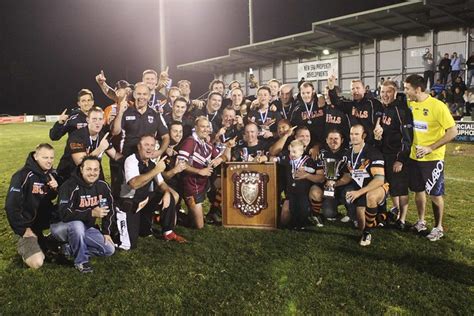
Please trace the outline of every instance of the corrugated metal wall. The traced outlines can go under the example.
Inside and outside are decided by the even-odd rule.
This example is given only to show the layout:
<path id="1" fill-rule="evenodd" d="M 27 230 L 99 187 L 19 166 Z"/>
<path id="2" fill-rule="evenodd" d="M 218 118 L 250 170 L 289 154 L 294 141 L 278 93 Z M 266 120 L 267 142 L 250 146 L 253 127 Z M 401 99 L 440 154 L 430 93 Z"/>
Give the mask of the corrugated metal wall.
<path id="1" fill-rule="evenodd" d="M 406 76 L 414 73 L 423 74 L 422 56 L 427 47 L 434 53 L 436 66 L 445 53 L 457 52 L 464 63 L 474 49 L 472 37 L 468 29 L 454 29 L 449 31 L 429 32 L 422 35 L 400 36 L 387 40 L 382 40 L 364 44 L 354 48 L 319 57 L 279 61 L 258 69 L 253 69 L 254 75 L 261 84 L 275 77 L 283 82 L 296 85 L 299 80 L 297 70 L 298 63 L 311 61 L 337 58 L 339 63 L 339 82 L 344 92 L 348 92 L 350 88 L 350 83 L 352 79 L 360 78 L 373 89 L 382 77 L 391 79 L 401 83 Z M 240 72 L 220 74 L 215 74 L 216 78 L 222 79 L 227 83 L 233 80 L 238 80 L 246 89 L 247 95 L 256 93 L 248 87 L 248 68 Z M 326 85 L 326 81 L 320 81 L 314 84 L 320 90 Z"/>

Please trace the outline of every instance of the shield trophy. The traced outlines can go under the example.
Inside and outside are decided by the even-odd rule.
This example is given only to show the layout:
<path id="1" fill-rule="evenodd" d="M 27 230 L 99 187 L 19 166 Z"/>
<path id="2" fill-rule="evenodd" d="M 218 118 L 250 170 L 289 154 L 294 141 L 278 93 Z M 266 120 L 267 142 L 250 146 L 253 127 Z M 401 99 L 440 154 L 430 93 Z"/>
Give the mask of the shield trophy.
<path id="1" fill-rule="evenodd" d="M 336 181 L 339 177 L 339 169 L 341 165 L 344 161 L 342 160 L 338 160 L 334 158 L 323 158 L 322 160 L 323 164 L 324 172 L 326 179 L 329 180 Z M 334 198 L 335 196 L 335 190 L 333 186 L 327 186 L 324 191 L 324 196 L 327 197 Z"/>
<path id="2" fill-rule="evenodd" d="M 254 182 L 243 182 L 241 186 L 241 191 L 242 197 L 245 202 L 250 205 L 254 203 L 257 197 L 259 192 L 258 187 L 258 183 Z"/>

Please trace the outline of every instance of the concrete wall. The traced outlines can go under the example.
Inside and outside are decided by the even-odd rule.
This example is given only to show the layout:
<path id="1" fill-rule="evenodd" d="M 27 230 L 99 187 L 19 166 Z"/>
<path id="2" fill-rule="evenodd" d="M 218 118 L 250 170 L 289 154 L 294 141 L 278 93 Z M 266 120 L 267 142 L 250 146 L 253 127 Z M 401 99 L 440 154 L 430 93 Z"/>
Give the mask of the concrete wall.
<path id="1" fill-rule="evenodd" d="M 296 85 L 299 80 L 297 72 L 297 63 L 311 61 L 337 58 L 339 63 L 339 82 L 344 92 L 348 92 L 350 88 L 350 83 L 352 79 L 360 78 L 373 89 L 383 76 L 386 80 L 389 77 L 401 84 L 407 75 L 415 73 L 423 74 L 422 56 L 426 48 L 430 48 L 434 55 L 436 65 L 445 53 L 457 52 L 463 63 L 474 50 L 474 45 L 469 35 L 469 30 L 460 28 L 446 31 L 432 32 L 427 32 L 421 35 L 399 36 L 390 39 L 361 44 L 353 48 L 333 53 L 327 56 L 316 56 L 309 58 L 277 61 L 259 69 L 253 69 L 254 75 L 260 83 L 264 83 L 270 79 L 276 78 L 285 83 Z M 220 74 L 215 74 L 215 77 L 223 79 L 227 83 L 233 80 L 238 80 L 246 89 L 248 94 L 254 94 L 255 90 L 249 89 L 246 79 L 248 75 L 248 69 L 242 69 L 241 72 Z M 319 91 L 326 85 L 326 81 L 314 82 Z M 471 29 L 471 38 L 473 37 L 474 29 Z"/>

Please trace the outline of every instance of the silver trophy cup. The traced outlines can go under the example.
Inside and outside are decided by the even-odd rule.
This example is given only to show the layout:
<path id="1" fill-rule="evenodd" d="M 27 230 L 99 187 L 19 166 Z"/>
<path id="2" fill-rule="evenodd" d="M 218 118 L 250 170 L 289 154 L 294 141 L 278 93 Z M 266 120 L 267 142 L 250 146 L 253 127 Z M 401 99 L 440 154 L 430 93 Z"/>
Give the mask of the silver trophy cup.
<path id="1" fill-rule="evenodd" d="M 339 171 L 340 167 L 344 162 L 343 160 L 339 160 L 332 158 L 323 158 L 322 160 L 323 164 L 324 172 L 326 179 L 329 180 L 336 181 L 339 177 Z M 334 198 L 335 194 L 335 190 L 333 186 L 326 186 L 324 192 L 324 196 L 326 197 L 330 197 Z"/>

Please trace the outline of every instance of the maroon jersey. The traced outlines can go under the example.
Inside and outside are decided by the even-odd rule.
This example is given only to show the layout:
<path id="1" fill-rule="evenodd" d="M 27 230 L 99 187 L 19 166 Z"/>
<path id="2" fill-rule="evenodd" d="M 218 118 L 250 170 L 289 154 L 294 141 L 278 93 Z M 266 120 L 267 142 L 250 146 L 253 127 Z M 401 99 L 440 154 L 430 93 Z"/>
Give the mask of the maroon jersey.
<path id="1" fill-rule="evenodd" d="M 212 160 L 218 156 L 219 152 L 215 146 L 198 138 L 194 132 L 193 135 L 185 139 L 182 144 L 178 154 L 178 159 L 187 161 L 189 165 L 195 168 L 200 169 L 206 168 Z M 201 193 L 206 189 L 208 182 L 208 177 L 190 173 L 184 172 L 182 176 L 184 188 L 185 197 L 193 196 L 193 195 Z"/>

